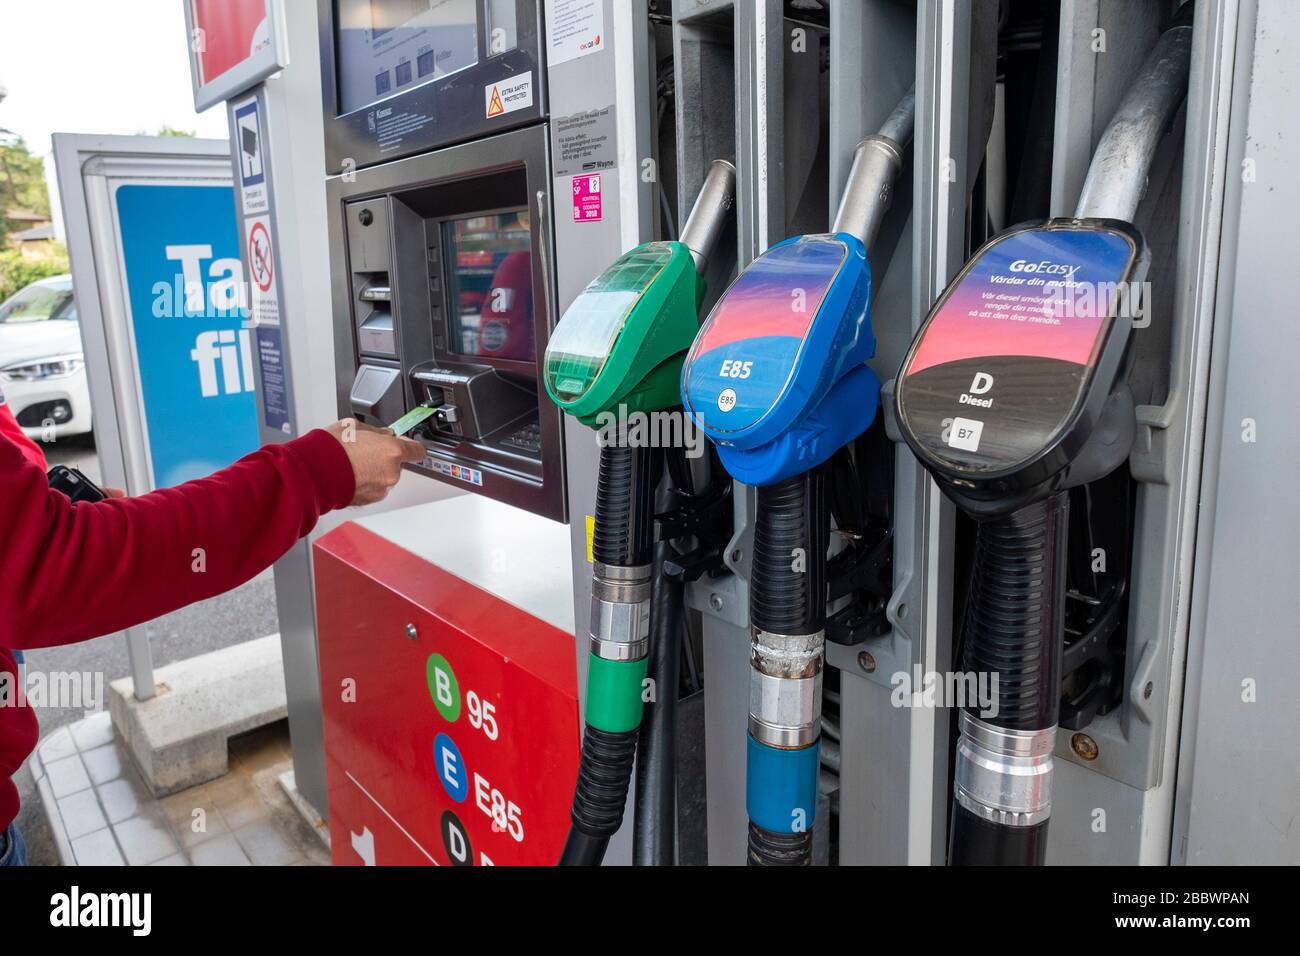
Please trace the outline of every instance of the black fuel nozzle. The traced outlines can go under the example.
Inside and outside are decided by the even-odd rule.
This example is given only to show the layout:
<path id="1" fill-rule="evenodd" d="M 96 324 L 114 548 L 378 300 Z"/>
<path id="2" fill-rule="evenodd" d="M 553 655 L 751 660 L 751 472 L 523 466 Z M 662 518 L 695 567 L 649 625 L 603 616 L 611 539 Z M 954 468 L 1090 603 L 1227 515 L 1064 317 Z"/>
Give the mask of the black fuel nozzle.
<path id="1" fill-rule="evenodd" d="M 907 444 L 947 497 L 977 522 L 974 565 L 963 625 L 961 668 L 994 690 L 986 699 L 963 708 L 954 767 L 954 795 L 949 858 L 952 864 L 1042 864 L 1051 809 L 1052 757 L 1060 708 L 1069 502 L 1067 490 L 1105 476 L 1127 460 L 1136 432 L 1134 402 L 1127 383 L 1133 322 L 1149 306 L 1142 291 L 1149 255 L 1141 234 L 1131 225 L 1157 144 L 1185 96 L 1191 41 L 1190 19 L 1185 8 L 1157 44 L 1098 145 L 1075 217 L 1014 226 L 983 245 L 936 302 L 882 398 L 890 437 Z"/>

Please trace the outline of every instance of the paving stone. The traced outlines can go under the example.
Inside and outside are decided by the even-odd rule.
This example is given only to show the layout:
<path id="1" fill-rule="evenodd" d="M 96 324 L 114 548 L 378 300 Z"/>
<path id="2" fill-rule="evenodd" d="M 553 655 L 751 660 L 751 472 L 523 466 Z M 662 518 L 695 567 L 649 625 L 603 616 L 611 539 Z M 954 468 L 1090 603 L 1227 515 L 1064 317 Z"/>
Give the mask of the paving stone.
<path id="1" fill-rule="evenodd" d="M 108 821 L 103 812 L 93 789 L 86 789 L 57 800 L 58 809 L 68 837 L 71 841 L 108 826 Z"/>
<path id="2" fill-rule="evenodd" d="M 73 855 L 78 866 L 121 866 L 126 865 L 114 839 L 111 829 L 105 828 L 72 841 Z"/>
<path id="3" fill-rule="evenodd" d="M 192 863 L 197 866 L 226 866 L 235 865 L 246 866 L 251 864 L 240 845 L 232 834 L 225 834 L 196 846 L 189 851 Z"/>
<path id="4" fill-rule="evenodd" d="M 190 866 L 189 860 L 181 853 L 177 853 L 150 864 L 150 866 Z"/>
<path id="5" fill-rule="evenodd" d="M 265 819 L 269 814 L 269 809 L 254 791 L 253 793 L 242 794 L 238 799 L 231 802 L 219 802 L 217 806 L 221 816 L 231 830 L 236 830 L 249 824 Z"/>
<path id="6" fill-rule="evenodd" d="M 137 815 L 147 806 L 153 802 L 151 796 L 142 784 L 128 775 L 111 781 L 96 788 L 102 805 L 110 823 L 116 823 Z"/>
<path id="7" fill-rule="evenodd" d="M 287 865 L 302 857 L 302 852 L 280 833 L 272 820 L 267 818 L 234 831 L 234 835 L 253 864 L 259 866 L 280 866 Z"/>
<path id="8" fill-rule="evenodd" d="M 328 862 L 315 834 L 283 791 L 283 778 L 292 775 L 287 725 L 283 722 L 231 741 L 231 771 L 220 778 L 159 799 L 153 795 L 121 741 L 105 741 L 103 718 L 91 717 L 91 727 L 76 725 L 41 742 L 40 753 L 64 754 L 44 765 L 50 779 L 40 785 L 52 824 L 58 832 L 65 864 L 94 865 L 317 865 Z M 203 810 L 204 830 L 194 833 L 195 809 Z M 78 739 L 88 747 L 84 752 L 76 749 Z M 62 795 L 53 797 L 56 784 Z"/>
<path id="9" fill-rule="evenodd" d="M 55 761 L 74 755 L 76 751 L 76 747 L 68 727 L 63 727 L 53 732 L 42 741 L 38 751 L 42 762 L 47 765 Z"/>
<path id="10" fill-rule="evenodd" d="M 229 829 L 206 789 L 209 784 L 172 795 L 160 801 L 161 808 L 184 847 L 191 847 L 222 834 L 228 833 Z M 202 817 L 195 817 L 194 810 L 203 810 Z M 195 823 L 201 823 L 202 829 L 195 831 Z"/>
<path id="11" fill-rule="evenodd" d="M 81 753 L 83 763 L 93 783 L 99 785 L 121 777 L 126 766 L 125 762 L 126 758 L 117 745 L 111 743 Z"/>
<path id="12" fill-rule="evenodd" d="M 177 852 L 178 848 L 163 820 L 161 812 L 155 811 L 150 814 L 136 816 L 113 825 L 114 832 L 129 865 L 137 866 L 149 864 Z"/>
<path id="13" fill-rule="evenodd" d="M 91 787 L 91 781 L 79 756 L 75 755 L 47 763 L 46 767 L 52 791 L 57 799 Z"/>
<path id="14" fill-rule="evenodd" d="M 114 732 L 109 711 L 105 710 L 94 714 L 73 724 L 70 729 L 74 741 L 78 749 L 85 752 L 113 742 L 114 738 Z"/>

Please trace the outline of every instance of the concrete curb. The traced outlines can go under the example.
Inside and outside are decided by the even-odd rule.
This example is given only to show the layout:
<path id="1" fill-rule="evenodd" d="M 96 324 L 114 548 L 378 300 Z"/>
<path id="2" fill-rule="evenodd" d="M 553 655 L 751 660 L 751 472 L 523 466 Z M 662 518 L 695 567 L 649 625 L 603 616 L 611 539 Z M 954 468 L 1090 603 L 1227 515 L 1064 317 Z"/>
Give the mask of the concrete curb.
<path id="1" fill-rule="evenodd" d="M 133 681 L 126 677 L 110 684 L 109 705 L 114 726 L 152 793 L 159 798 L 215 779 L 228 772 L 228 739 L 286 717 L 287 707 L 280 636 L 274 634 L 169 664 L 154 672 L 159 694 L 143 702 L 135 698 Z"/>
<path id="2" fill-rule="evenodd" d="M 30 756 L 30 768 L 35 780 L 44 815 L 53 837 L 61 866 L 76 866 L 71 843 L 67 830 L 57 806 L 57 802 L 40 756 L 40 745 L 46 741 L 42 738 L 37 747 Z"/>

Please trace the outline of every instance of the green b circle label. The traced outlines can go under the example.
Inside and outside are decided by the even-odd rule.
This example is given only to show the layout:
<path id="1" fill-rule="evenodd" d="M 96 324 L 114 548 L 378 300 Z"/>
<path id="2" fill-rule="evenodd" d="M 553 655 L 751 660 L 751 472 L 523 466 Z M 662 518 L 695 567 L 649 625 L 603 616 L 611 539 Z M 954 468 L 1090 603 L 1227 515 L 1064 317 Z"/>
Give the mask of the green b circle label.
<path id="1" fill-rule="evenodd" d="M 449 662 L 442 655 L 434 653 L 427 659 L 426 674 L 429 693 L 441 716 L 449 723 L 456 721 L 461 714 L 461 698 L 457 679 Z"/>

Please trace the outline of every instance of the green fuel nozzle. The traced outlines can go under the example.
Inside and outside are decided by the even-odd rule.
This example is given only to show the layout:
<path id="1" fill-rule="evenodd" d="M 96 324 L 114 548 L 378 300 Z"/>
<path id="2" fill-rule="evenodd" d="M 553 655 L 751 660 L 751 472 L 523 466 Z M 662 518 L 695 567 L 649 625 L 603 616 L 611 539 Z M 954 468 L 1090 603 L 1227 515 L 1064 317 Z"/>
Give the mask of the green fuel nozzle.
<path id="1" fill-rule="evenodd" d="M 643 688 L 647 675 L 657 561 L 655 557 L 654 501 L 664 464 L 659 450 L 623 442 L 602 442 L 591 538 L 592 564 L 591 606 L 584 735 L 571 812 L 571 826 L 560 865 L 599 865 L 611 837 L 622 824 L 644 712 Z M 706 291 L 702 275 L 734 201 L 735 169 L 728 161 L 713 162 L 679 241 L 650 241 L 630 250 L 590 283 L 567 310 L 550 338 L 544 362 L 544 384 L 557 406 L 592 428 L 602 414 L 651 413 L 680 406 L 680 368 L 698 330 L 698 312 Z M 659 625 L 672 618 L 660 608 Z"/>
<path id="2" fill-rule="evenodd" d="M 598 414 L 623 406 L 628 413 L 657 411 L 680 405 L 679 379 L 682 362 L 698 331 L 698 310 L 705 294 L 704 269 L 734 203 L 735 171 L 731 163 L 719 159 L 712 164 L 679 241 L 645 242 L 621 256 L 586 287 L 564 314 L 550 338 L 544 361 L 544 382 L 549 395 L 560 408 L 588 426 L 594 426 Z"/>

